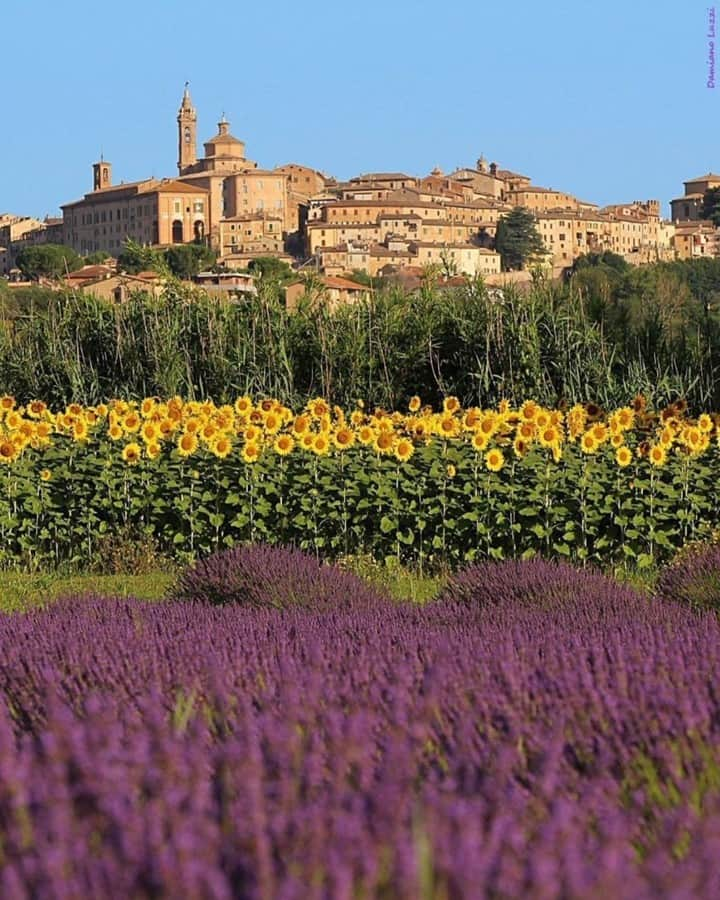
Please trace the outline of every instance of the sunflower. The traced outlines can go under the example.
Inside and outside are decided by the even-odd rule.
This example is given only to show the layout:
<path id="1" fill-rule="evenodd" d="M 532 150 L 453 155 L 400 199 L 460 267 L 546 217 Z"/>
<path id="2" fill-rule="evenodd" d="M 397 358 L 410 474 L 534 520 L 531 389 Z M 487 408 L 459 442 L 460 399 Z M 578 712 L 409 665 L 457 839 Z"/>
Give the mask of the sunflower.
<path id="1" fill-rule="evenodd" d="M 293 431 L 296 436 L 300 436 L 308 430 L 310 425 L 310 418 L 306 415 L 298 415 L 295 419 L 292 428 Z"/>
<path id="2" fill-rule="evenodd" d="M 542 446 L 546 448 L 552 448 L 559 445 L 561 441 L 561 435 L 558 429 L 552 425 L 549 424 L 540 430 L 539 435 L 539 441 Z"/>
<path id="3" fill-rule="evenodd" d="M 444 412 L 452 415 L 460 409 L 461 404 L 457 397 L 453 396 L 449 396 L 444 399 L 443 404 L 443 410 Z"/>
<path id="4" fill-rule="evenodd" d="M 615 456 L 616 461 L 619 467 L 623 468 L 629 465 L 632 461 L 632 451 L 626 446 L 624 445 L 617 448 Z"/>
<path id="5" fill-rule="evenodd" d="M 288 434 L 281 434 L 276 439 L 274 443 L 274 449 L 277 454 L 281 456 L 286 456 L 290 454 L 294 448 L 295 442 L 292 436 Z"/>
<path id="6" fill-rule="evenodd" d="M 312 449 L 317 455 L 323 456 L 327 454 L 330 448 L 330 441 L 328 437 L 325 433 L 320 433 L 315 436 L 315 438 L 313 442 Z"/>
<path id="7" fill-rule="evenodd" d="M 313 418 L 320 418 L 330 412 L 330 407 L 324 399 L 320 398 L 316 398 L 308 403 L 306 408 L 307 408 Z"/>
<path id="8" fill-rule="evenodd" d="M 154 460 L 159 456 L 161 452 L 161 446 L 157 443 L 149 443 L 146 447 L 146 453 L 149 459 Z"/>
<path id="9" fill-rule="evenodd" d="M 408 408 L 411 413 L 416 413 L 421 407 L 421 398 L 416 395 L 409 400 Z"/>
<path id="10" fill-rule="evenodd" d="M 232 449 L 232 444 L 228 437 L 221 435 L 210 444 L 211 451 L 217 458 L 224 459 L 229 455 Z"/>
<path id="11" fill-rule="evenodd" d="M 397 443 L 394 449 L 395 458 L 400 462 L 406 462 L 411 458 L 414 452 L 414 447 L 411 441 L 406 438 L 401 438 Z"/>
<path id="12" fill-rule="evenodd" d="M 354 410 L 350 416 L 350 421 L 353 427 L 357 427 L 364 423 L 365 417 L 364 413 L 359 410 Z"/>
<path id="13" fill-rule="evenodd" d="M 143 399 L 140 409 L 143 417 L 148 417 L 153 411 L 157 402 L 157 398 L 148 397 L 148 398 Z"/>
<path id="14" fill-rule="evenodd" d="M 73 437 L 76 442 L 82 442 L 86 440 L 88 436 L 88 428 L 86 422 L 79 420 L 73 425 Z"/>
<path id="15" fill-rule="evenodd" d="M 463 417 L 463 427 L 467 430 L 473 431 L 482 420 L 483 415 L 481 410 L 477 407 L 472 407 L 466 411 Z"/>
<path id="16" fill-rule="evenodd" d="M 52 477 L 52 472 L 46 468 L 41 470 L 40 477 L 41 481 L 46 482 L 50 481 Z"/>
<path id="17" fill-rule="evenodd" d="M 477 451 L 484 451 L 489 443 L 489 437 L 481 431 L 477 431 L 473 436 L 472 441 L 473 448 Z"/>
<path id="18" fill-rule="evenodd" d="M 652 465 L 659 468 L 665 464 L 667 457 L 667 450 L 661 445 L 657 444 L 650 447 L 649 454 L 649 458 Z"/>
<path id="19" fill-rule="evenodd" d="M 452 480 L 456 476 L 457 472 L 456 467 L 452 464 L 448 464 L 446 470 L 447 477 Z"/>
<path id="20" fill-rule="evenodd" d="M 529 448 L 529 443 L 521 437 L 516 437 L 513 442 L 513 451 L 516 457 L 521 458 L 528 452 Z"/>
<path id="21" fill-rule="evenodd" d="M 582 451 L 587 454 L 595 453 L 598 447 L 598 442 L 594 434 L 592 429 L 591 429 L 583 433 L 580 443 Z"/>
<path id="22" fill-rule="evenodd" d="M 150 444 L 155 443 L 159 435 L 159 430 L 158 426 L 151 422 L 146 422 L 142 425 L 140 433 L 143 440 L 146 444 Z"/>
<path id="23" fill-rule="evenodd" d="M 109 437 L 113 440 L 119 440 L 123 435 L 123 430 L 119 424 L 111 424 L 108 431 Z"/>
<path id="24" fill-rule="evenodd" d="M 504 466 L 504 457 L 502 451 L 496 448 L 492 448 L 485 456 L 485 464 L 488 469 L 493 472 L 498 472 Z"/>
<path id="25" fill-rule="evenodd" d="M 270 434 L 274 434 L 278 432 L 282 425 L 282 419 L 278 414 L 270 410 L 265 416 L 264 425 L 266 431 Z"/>
<path id="26" fill-rule="evenodd" d="M 392 453 L 394 449 L 395 440 L 393 432 L 382 430 L 377 435 L 374 442 L 374 449 L 379 453 L 385 454 Z"/>
<path id="27" fill-rule="evenodd" d="M 300 445 L 303 449 L 308 450 L 312 450 L 315 438 L 315 433 L 311 431 L 307 431 L 299 438 Z"/>
<path id="28" fill-rule="evenodd" d="M 376 435 L 375 429 L 368 425 L 365 425 L 360 428 L 357 436 L 360 443 L 367 446 L 374 442 Z"/>
<path id="29" fill-rule="evenodd" d="M 261 451 L 258 443 L 254 441 L 250 441 L 243 446 L 242 453 L 242 457 L 244 462 L 249 464 L 254 463 L 258 460 Z"/>
<path id="30" fill-rule="evenodd" d="M 527 421 L 533 421 L 535 418 L 539 410 L 535 401 L 527 400 L 520 406 L 520 415 L 522 420 Z"/>
<path id="31" fill-rule="evenodd" d="M 194 433 L 186 432 L 182 433 L 177 442 L 177 448 L 178 452 L 181 457 L 188 457 L 194 453 L 198 446 L 198 439 Z"/>
<path id="32" fill-rule="evenodd" d="M 713 426 L 713 422 L 711 417 L 706 412 L 700 415 L 697 421 L 697 426 L 701 432 L 706 433 L 712 432 Z"/>
<path id="33" fill-rule="evenodd" d="M 122 423 L 122 427 L 126 433 L 133 433 L 139 430 L 141 422 L 140 417 L 134 410 L 126 415 Z"/>
<path id="34" fill-rule="evenodd" d="M 460 424 L 458 420 L 448 413 L 440 418 L 437 423 L 437 433 L 444 438 L 451 438 L 456 437 L 460 429 Z"/>
<path id="35" fill-rule="evenodd" d="M 46 411 L 47 407 L 45 403 L 41 401 L 37 400 L 33 400 L 28 404 L 27 411 L 28 415 L 34 418 L 38 418 Z"/>
<path id="36" fill-rule="evenodd" d="M 349 427 L 340 427 L 333 435 L 333 442 L 336 447 L 341 450 L 344 450 L 352 447 L 355 441 L 355 434 Z"/>
<path id="37" fill-rule="evenodd" d="M 135 464 L 141 459 L 142 452 L 139 444 L 133 442 L 128 444 L 123 448 L 122 457 L 125 462 L 129 464 Z"/>

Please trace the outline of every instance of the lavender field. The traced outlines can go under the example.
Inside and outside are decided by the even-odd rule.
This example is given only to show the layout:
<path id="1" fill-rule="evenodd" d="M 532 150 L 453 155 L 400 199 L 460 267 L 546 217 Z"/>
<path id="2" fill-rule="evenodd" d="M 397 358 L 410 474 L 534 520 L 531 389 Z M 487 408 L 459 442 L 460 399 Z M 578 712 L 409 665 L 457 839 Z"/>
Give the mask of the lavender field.
<path id="1" fill-rule="evenodd" d="M 651 599 L 593 573 L 544 562 L 488 564 L 465 570 L 428 605 L 397 604 L 353 576 L 282 551 L 247 551 L 232 563 L 200 565 L 185 576 L 173 600 L 157 604 L 107 598 L 67 599 L 42 610 L 0 618 L 0 896 L 5 900 L 25 898 L 341 898 L 652 898 L 707 898 L 720 896 L 720 626 L 714 614 L 672 597 Z M 687 577 L 663 582 L 670 592 Z"/>

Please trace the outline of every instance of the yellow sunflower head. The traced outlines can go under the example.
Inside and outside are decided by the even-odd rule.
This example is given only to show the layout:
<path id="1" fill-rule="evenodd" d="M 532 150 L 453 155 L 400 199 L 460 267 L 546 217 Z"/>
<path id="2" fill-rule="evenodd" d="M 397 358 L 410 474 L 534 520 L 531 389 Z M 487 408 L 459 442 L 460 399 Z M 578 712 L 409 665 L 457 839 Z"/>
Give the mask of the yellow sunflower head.
<path id="1" fill-rule="evenodd" d="M 188 457 L 196 451 L 198 446 L 198 438 L 194 433 L 184 432 L 179 436 L 177 443 L 177 451 L 181 457 Z"/>
<path id="2" fill-rule="evenodd" d="M 504 456 L 501 450 L 494 448 L 486 453 L 485 458 L 485 464 L 488 469 L 493 472 L 498 472 L 504 466 Z"/>
<path id="3" fill-rule="evenodd" d="M 122 453 L 122 457 L 125 462 L 129 464 L 137 464 L 141 458 L 142 452 L 140 445 L 134 442 L 131 442 L 124 447 Z"/>

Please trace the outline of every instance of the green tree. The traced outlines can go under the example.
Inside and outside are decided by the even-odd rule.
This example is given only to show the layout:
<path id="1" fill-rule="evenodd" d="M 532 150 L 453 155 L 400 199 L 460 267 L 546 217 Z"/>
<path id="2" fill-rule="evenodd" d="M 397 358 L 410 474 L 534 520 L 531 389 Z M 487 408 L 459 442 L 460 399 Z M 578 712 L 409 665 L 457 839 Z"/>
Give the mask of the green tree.
<path id="1" fill-rule="evenodd" d="M 720 227 L 720 188 L 709 188 L 704 194 L 701 214 L 702 218 L 713 222 L 716 227 Z"/>
<path id="2" fill-rule="evenodd" d="M 68 272 L 74 271 L 83 265 L 83 259 L 71 248 L 63 245 L 47 244 L 24 247 L 17 255 L 17 266 L 28 279 L 36 280 L 41 277 L 52 278 L 60 278 Z"/>
<path id="3" fill-rule="evenodd" d="M 141 271 L 155 271 L 162 274 L 167 273 L 167 264 L 163 251 L 155 248 L 143 246 L 129 238 L 123 243 L 123 248 L 118 258 L 118 269 L 131 274 L 135 274 Z"/>
<path id="4" fill-rule="evenodd" d="M 205 271 L 212 268 L 216 261 L 216 253 L 206 246 L 196 243 L 190 244 L 179 244 L 169 247 L 165 252 L 165 258 L 170 272 L 179 279 L 190 280 L 201 271 Z"/>
<path id="5" fill-rule="evenodd" d="M 84 265 L 92 265 L 103 264 L 106 260 L 110 259 L 110 255 L 108 252 L 100 250 L 92 253 L 84 257 Z"/>
<path id="6" fill-rule="evenodd" d="M 516 207 L 509 213 L 501 217 L 498 222 L 495 240 L 496 251 L 501 255 L 503 269 L 507 271 L 523 269 L 528 263 L 542 259 L 547 253 L 541 235 L 537 229 L 535 216 L 527 209 L 520 207 Z"/>
<path id="7" fill-rule="evenodd" d="M 256 276 L 260 276 L 264 280 L 279 282 L 286 282 L 296 277 L 296 274 L 288 263 L 275 257 L 257 257 L 249 262 L 248 266 L 248 270 Z"/>

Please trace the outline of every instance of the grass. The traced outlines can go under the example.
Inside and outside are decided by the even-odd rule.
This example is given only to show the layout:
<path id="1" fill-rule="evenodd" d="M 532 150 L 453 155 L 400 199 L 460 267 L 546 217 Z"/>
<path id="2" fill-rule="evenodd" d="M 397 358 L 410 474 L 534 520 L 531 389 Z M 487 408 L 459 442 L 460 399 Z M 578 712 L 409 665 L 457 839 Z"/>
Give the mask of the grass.
<path id="1" fill-rule="evenodd" d="M 156 564 L 141 574 L 123 574 L 103 575 L 76 573 L 38 572 L 34 573 L 0 572 L 0 613 L 21 611 L 39 607 L 64 596 L 98 594 L 113 596 L 133 596 L 146 601 L 158 601 L 163 599 L 176 576 L 172 567 L 161 567 Z M 382 590 L 386 590 L 393 598 L 423 604 L 435 597 L 448 577 L 441 574 L 430 575 L 395 564 L 385 564 L 374 561 L 371 557 L 353 556 L 341 560 L 339 564 Z M 623 567 L 607 573 L 646 594 L 651 595 L 658 572 L 655 568 L 640 570 Z"/>
<path id="2" fill-rule="evenodd" d="M 24 573 L 6 572 L 0 574 L 0 612 L 15 612 L 36 608 L 64 596 L 98 594 L 118 596 L 133 596 L 143 600 L 154 601 L 162 599 L 173 580 L 173 576 L 164 571 L 155 571 L 147 574 L 137 575 L 126 574 L 116 575 L 61 575 L 53 573 Z"/>
<path id="3" fill-rule="evenodd" d="M 0 572 L 0 614 L 37 608 L 64 596 L 100 594 L 108 596 L 132 596 L 149 601 L 159 601 L 165 596 L 175 577 L 174 573 L 158 568 L 143 574 L 120 574 L 108 575 L 86 574 L 65 574 L 49 572 L 24 573 L 16 572 Z M 399 567 L 388 567 L 364 558 L 355 557 L 342 562 L 344 566 L 378 587 L 386 590 L 396 599 L 422 603 L 426 602 L 438 592 L 443 579 L 424 575 Z"/>

